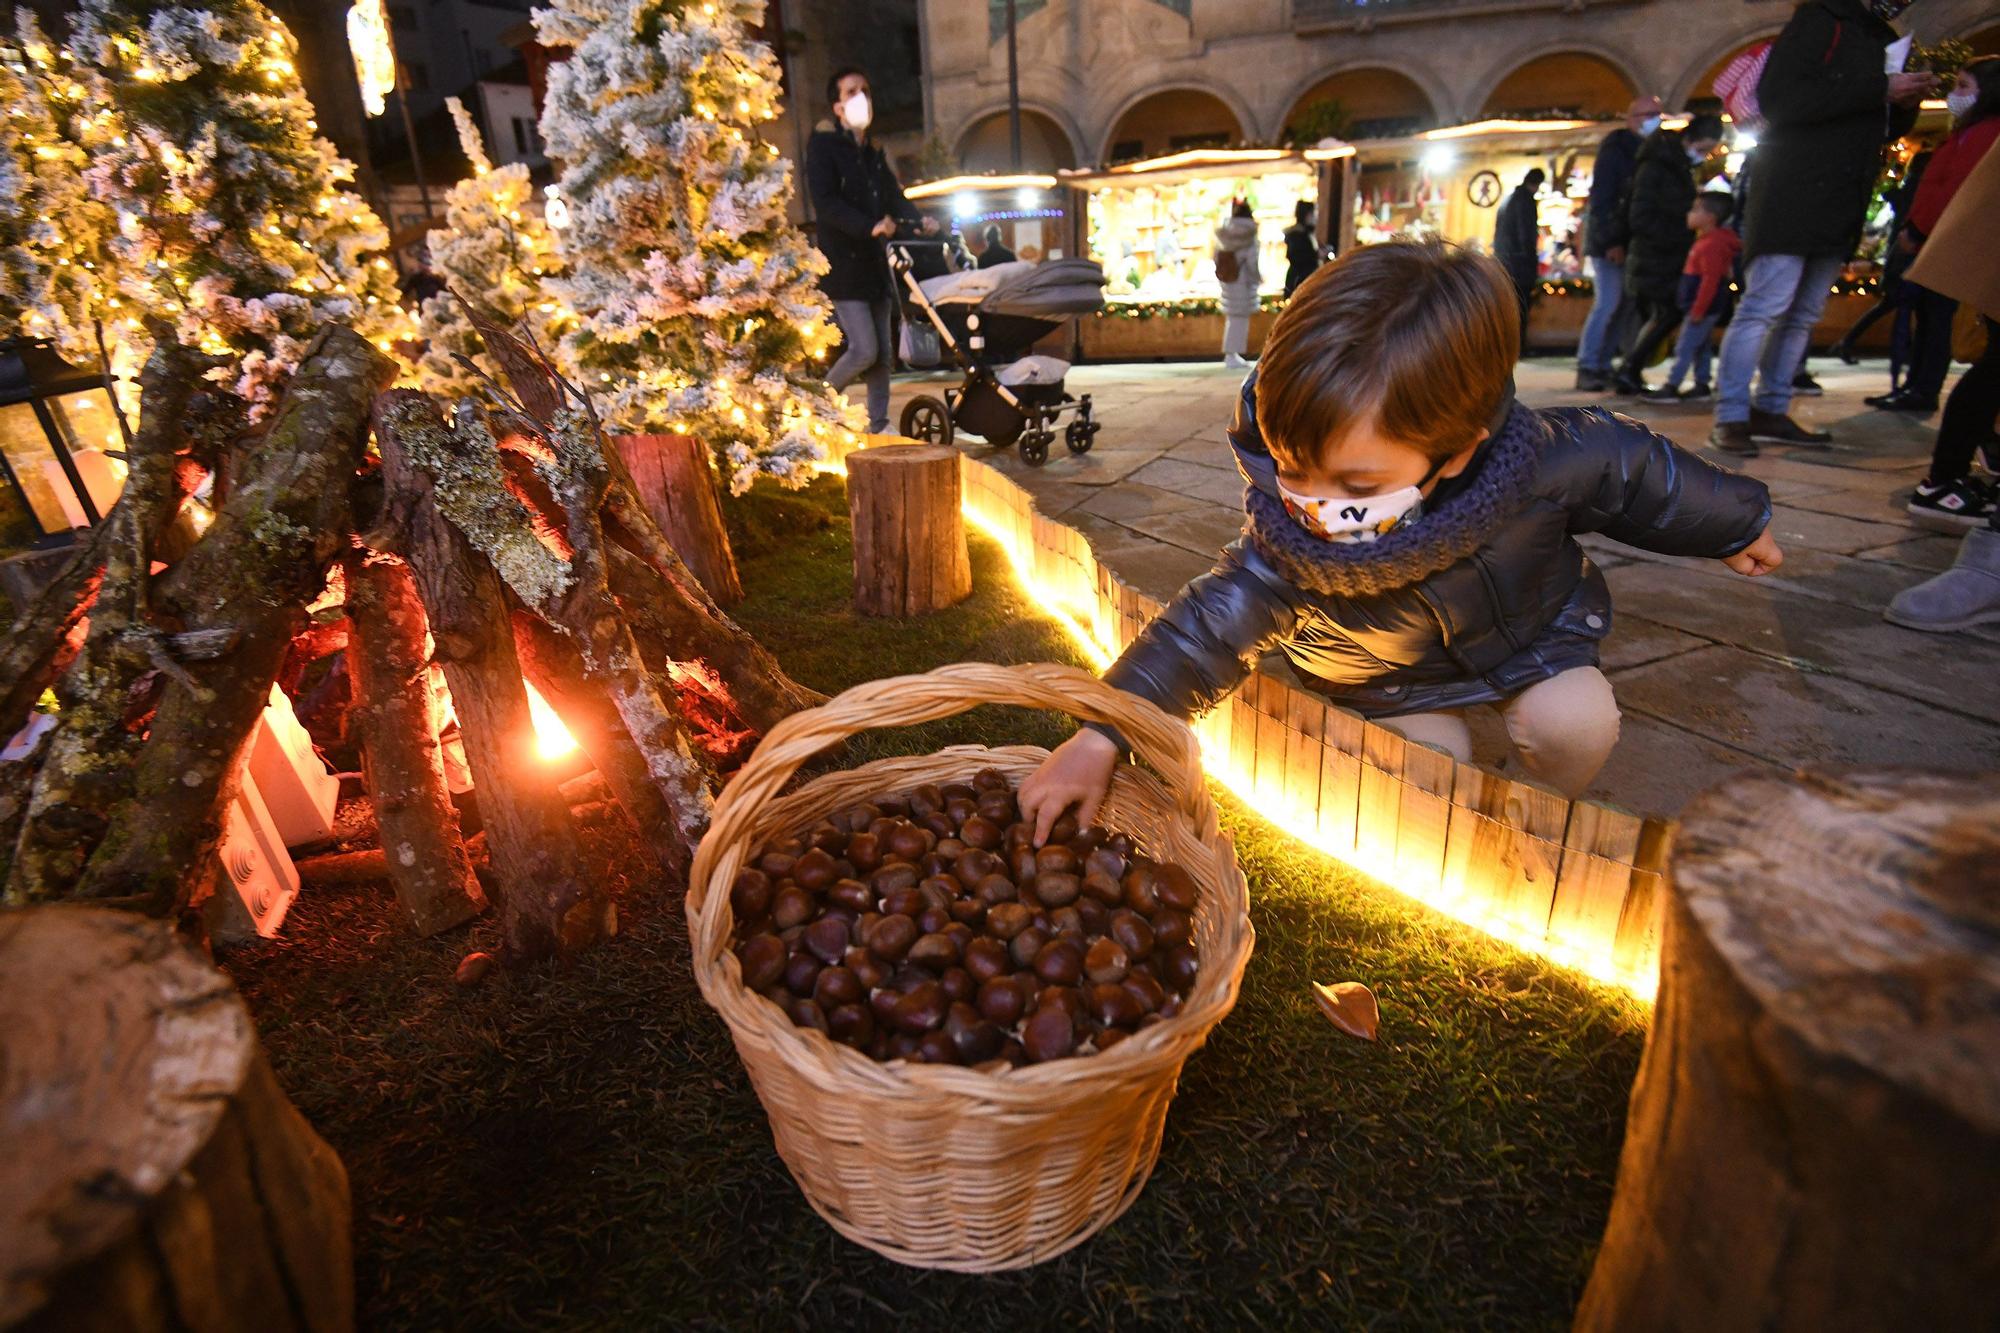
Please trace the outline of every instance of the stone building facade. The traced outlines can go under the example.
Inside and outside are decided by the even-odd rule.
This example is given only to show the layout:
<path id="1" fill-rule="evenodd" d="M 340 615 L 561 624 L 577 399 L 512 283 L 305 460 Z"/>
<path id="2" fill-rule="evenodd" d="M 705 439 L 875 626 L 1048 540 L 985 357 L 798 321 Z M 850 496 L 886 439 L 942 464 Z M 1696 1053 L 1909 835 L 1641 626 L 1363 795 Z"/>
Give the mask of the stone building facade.
<path id="1" fill-rule="evenodd" d="M 1656 93 L 1676 108 L 1701 99 L 1715 73 L 1737 52 L 1781 29 L 1793 0 L 1017 0 L 1017 43 L 1025 168 L 1089 165 L 1188 147 L 1279 143 L 1314 102 L 1338 102 L 1351 137 L 1512 113 L 1620 114 L 1634 92 Z M 1008 165 L 1007 62 L 1002 0 L 923 0 L 923 33 L 933 133 L 954 148 L 965 170 L 1003 169 Z M 1903 24 L 1924 42 L 1963 37 L 1983 49 L 2000 49 L 2000 17 L 1991 0 L 1916 0 Z"/>

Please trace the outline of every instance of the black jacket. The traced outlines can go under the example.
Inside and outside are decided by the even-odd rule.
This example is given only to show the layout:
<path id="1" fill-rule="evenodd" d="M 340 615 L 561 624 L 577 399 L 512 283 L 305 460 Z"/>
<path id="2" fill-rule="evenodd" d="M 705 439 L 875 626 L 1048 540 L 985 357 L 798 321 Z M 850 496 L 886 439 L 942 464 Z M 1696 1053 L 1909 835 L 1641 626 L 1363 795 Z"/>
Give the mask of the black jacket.
<path id="1" fill-rule="evenodd" d="M 1626 222 L 1628 252 L 1624 276 L 1626 291 L 1669 305 L 1675 301 L 1681 272 L 1694 237 L 1686 218 L 1698 192 L 1692 167 L 1687 158 L 1682 133 L 1665 129 L 1654 132 L 1642 146 L 1628 195 Z"/>
<path id="2" fill-rule="evenodd" d="M 1748 258 L 1769 254 L 1848 257 L 1858 244 L 1871 194 L 1881 169 L 1882 146 L 1913 127 L 1918 109 L 1888 107 L 1884 49 L 1896 36 L 1893 27 L 1872 15 L 1863 0 L 1812 0 L 1798 7 L 1774 43 L 1757 91 L 1766 124 L 1759 135 L 1757 176 L 1743 230 Z"/>
<path id="3" fill-rule="evenodd" d="M 1591 186 L 1587 207 L 1586 255 L 1601 258 L 1610 248 L 1626 245 L 1625 214 L 1626 192 L 1635 169 L 1642 137 L 1630 128 L 1620 128 L 1608 133 L 1601 142 L 1594 159 Z"/>
<path id="4" fill-rule="evenodd" d="M 1287 261 L 1287 269 L 1284 292 L 1288 299 L 1303 281 L 1315 272 L 1320 262 L 1319 248 L 1311 228 L 1296 223 L 1284 231 Z"/>
<path id="5" fill-rule="evenodd" d="M 816 243 L 830 265 L 819 285 L 832 300 L 870 300 L 890 297 L 893 289 L 884 241 L 871 235 L 872 228 L 885 216 L 911 221 L 920 219 L 919 211 L 905 197 L 882 149 L 872 142 L 860 143 L 848 132 L 824 121 L 808 140 L 806 159 L 807 184 L 817 223 Z"/>
<path id="6" fill-rule="evenodd" d="M 1714 466 L 1632 420 L 1597 408 L 1556 408 L 1534 413 L 1542 439 L 1528 502 L 1467 558 L 1411 585 L 1366 598 L 1307 592 L 1283 578 L 1246 535 L 1224 549 L 1213 571 L 1189 583 L 1105 673 L 1105 680 L 1185 718 L 1204 711 L 1235 689 L 1265 650 L 1281 647 L 1308 685 L 1367 716 L 1390 716 L 1496 702 L 1566 670 L 1595 664 L 1612 619 L 1608 588 L 1575 539 L 1576 533 L 1599 532 L 1630 545 L 1666 554 L 1711 557 L 1731 556 L 1757 538 L 1771 517 L 1765 484 Z M 1254 372 L 1244 386 L 1229 438 L 1248 484 L 1275 494 L 1275 472 L 1254 422 Z M 1452 485 L 1476 485 L 1480 456 Z"/>
<path id="7" fill-rule="evenodd" d="M 1518 186 L 1511 192 L 1498 211 L 1494 236 L 1494 255 L 1519 281 L 1522 268 L 1537 262 L 1539 246 L 1539 229 L 1535 192 L 1524 184 Z"/>
<path id="8" fill-rule="evenodd" d="M 976 265 L 977 269 L 988 269 L 1004 263 L 1017 262 L 1018 258 L 1014 251 L 999 243 L 993 243 L 987 245 L 978 257 Z"/>

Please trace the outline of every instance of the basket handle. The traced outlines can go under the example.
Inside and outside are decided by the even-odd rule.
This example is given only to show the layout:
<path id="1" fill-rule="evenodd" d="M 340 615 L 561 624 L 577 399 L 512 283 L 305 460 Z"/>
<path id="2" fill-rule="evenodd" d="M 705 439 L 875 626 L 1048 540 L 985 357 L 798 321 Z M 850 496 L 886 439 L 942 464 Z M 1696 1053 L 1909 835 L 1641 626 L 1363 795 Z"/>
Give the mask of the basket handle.
<path id="1" fill-rule="evenodd" d="M 1150 702 L 1116 688 L 1081 669 L 1049 663 L 1008 666 L 975 662 L 950 665 L 925 674 L 879 679 L 849 689 L 823 705 L 791 715 L 772 728 L 721 794 L 690 871 L 689 896 L 698 924 L 698 938 L 719 942 L 720 914 L 730 898 L 727 892 L 708 894 L 707 887 L 720 862 L 734 876 L 756 815 L 809 758 L 861 731 L 879 727 L 912 725 L 951 716 L 987 703 L 1053 708 L 1084 720 L 1112 725 L 1162 776 L 1183 815 L 1198 828 L 1212 819 L 1194 732 Z"/>

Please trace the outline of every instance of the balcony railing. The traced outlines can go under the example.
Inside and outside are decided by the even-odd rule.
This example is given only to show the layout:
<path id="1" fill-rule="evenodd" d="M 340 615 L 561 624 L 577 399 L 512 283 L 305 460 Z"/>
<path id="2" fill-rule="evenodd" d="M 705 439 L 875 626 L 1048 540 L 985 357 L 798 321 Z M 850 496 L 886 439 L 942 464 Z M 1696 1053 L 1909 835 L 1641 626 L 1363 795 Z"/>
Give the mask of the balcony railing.
<path id="1" fill-rule="evenodd" d="M 1628 3 L 1633 0 L 1293 0 L 1293 27 L 1300 31 L 1367 28 L 1382 24 L 1423 21 L 1428 19 L 1542 10 L 1575 10 L 1593 6 Z"/>

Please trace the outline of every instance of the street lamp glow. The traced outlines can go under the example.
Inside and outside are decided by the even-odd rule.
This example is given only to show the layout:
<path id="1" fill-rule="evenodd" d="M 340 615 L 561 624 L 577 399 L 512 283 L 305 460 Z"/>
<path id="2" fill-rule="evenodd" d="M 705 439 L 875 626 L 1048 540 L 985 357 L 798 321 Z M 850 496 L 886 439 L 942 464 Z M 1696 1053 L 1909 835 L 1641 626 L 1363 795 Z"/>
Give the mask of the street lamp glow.
<path id="1" fill-rule="evenodd" d="M 977 210 L 976 198 L 968 190 L 954 195 L 952 203 L 952 210 L 954 217 L 965 218 L 973 216 Z"/>
<path id="2" fill-rule="evenodd" d="M 1427 174 L 1435 176 L 1449 170 L 1456 158 L 1455 150 L 1442 145 L 1437 145 L 1426 149 L 1421 158 L 1421 169 Z"/>
<path id="3" fill-rule="evenodd" d="M 1039 193 L 1033 188 L 1023 188 L 1017 192 L 1016 199 L 1017 205 L 1024 209 L 1032 208 L 1039 202 Z"/>

